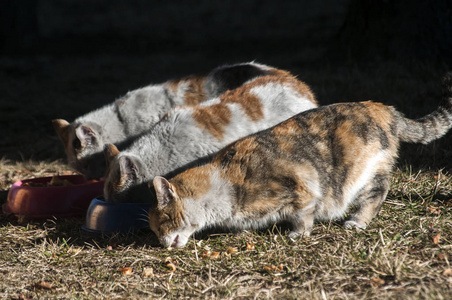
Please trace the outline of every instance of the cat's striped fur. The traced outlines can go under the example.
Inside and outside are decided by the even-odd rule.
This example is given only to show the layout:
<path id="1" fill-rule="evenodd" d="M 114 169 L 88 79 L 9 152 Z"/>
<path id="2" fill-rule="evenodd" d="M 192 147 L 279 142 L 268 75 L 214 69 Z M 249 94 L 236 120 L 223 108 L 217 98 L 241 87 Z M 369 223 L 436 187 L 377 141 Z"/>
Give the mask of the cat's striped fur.
<path id="1" fill-rule="evenodd" d="M 398 155 L 400 142 L 427 143 L 444 135 L 452 126 L 452 76 L 448 75 L 445 81 L 445 100 L 435 112 L 416 120 L 407 119 L 393 107 L 371 102 L 333 104 L 304 112 L 274 127 L 241 139 L 225 147 L 206 164 L 187 170 L 168 181 L 158 175 L 150 188 L 155 191 L 157 200 L 149 212 L 150 227 L 157 235 L 163 246 L 183 247 L 194 232 L 214 226 L 239 229 L 258 228 L 281 221 L 289 221 L 293 226 L 290 237 L 310 234 L 314 221 L 342 218 L 351 204 L 358 207 L 344 226 L 364 229 L 378 212 L 388 192 L 390 175 Z"/>
<path id="2" fill-rule="evenodd" d="M 267 74 L 251 79 L 236 89 L 225 92 L 219 97 L 193 107 L 181 107 L 175 108 L 148 133 L 137 140 L 127 149 L 119 153 L 114 146 L 109 146 L 105 152 L 109 162 L 105 178 L 104 195 L 108 201 L 117 202 L 149 202 L 149 191 L 146 184 L 157 175 L 170 173 L 190 163 L 195 160 L 212 154 L 233 141 L 250 134 L 270 127 L 300 112 L 318 106 L 309 87 L 287 72 L 269 67 L 260 66 L 267 69 Z"/>
<path id="3" fill-rule="evenodd" d="M 257 76 L 265 75 L 268 70 L 257 63 L 252 62 L 221 66 L 215 69 L 205 76 L 192 75 L 181 79 L 172 80 L 159 84 L 150 85 L 130 92 L 114 102 L 80 117 L 71 123 L 61 119 L 53 120 L 53 125 L 63 144 L 70 165 L 89 178 L 99 178 L 105 174 L 105 162 L 103 154 L 104 144 L 113 143 L 122 149 L 130 144 L 135 138 L 154 125 L 173 107 L 183 105 L 196 105 L 209 99 L 219 96 L 228 90 L 237 88 L 245 82 Z"/>

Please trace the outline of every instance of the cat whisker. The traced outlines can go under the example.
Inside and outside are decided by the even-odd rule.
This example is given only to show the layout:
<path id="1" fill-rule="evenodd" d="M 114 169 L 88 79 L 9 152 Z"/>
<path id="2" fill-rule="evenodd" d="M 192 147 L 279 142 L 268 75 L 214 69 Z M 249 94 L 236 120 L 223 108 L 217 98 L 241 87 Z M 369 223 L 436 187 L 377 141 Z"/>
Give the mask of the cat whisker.
<path id="1" fill-rule="evenodd" d="M 138 219 L 139 221 L 143 221 L 149 223 L 149 215 L 147 210 L 145 209 L 141 209 L 141 213 L 138 214 Z"/>
<path id="2" fill-rule="evenodd" d="M 149 222 L 149 217 L 147 216 L 141 215 L 140 214 L 138 219 L 141 220 L 148 222 Z"/>
<path id="3" fill-rule="evenodd" d="M 147 219 L 140 218 L 136 220 L 141 221 L 143 221 L 147 223 L 150 221 Z"/>

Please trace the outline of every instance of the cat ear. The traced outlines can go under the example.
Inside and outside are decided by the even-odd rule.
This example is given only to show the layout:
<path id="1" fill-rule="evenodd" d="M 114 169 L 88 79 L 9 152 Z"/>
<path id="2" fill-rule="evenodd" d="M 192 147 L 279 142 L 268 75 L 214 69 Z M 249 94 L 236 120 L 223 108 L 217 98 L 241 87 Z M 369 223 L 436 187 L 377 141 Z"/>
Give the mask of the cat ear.
<path id="1" fill-rule="evenodd" d="M 66 145 L 69 138 L 70 130 L 71 126 L 70 123 L 63 119 L 54 119 L 56 120 L 52 120 L 52 124 L 55 130 L 62 142 Z"/>
<path id="2" fill-rule="evenodd" d="M 111 144 L 106 144 L 104 147 L 104 155 L 107 162 L 107 165 L 111 164 L 110 163 L 120 152 L 115 145 Z"/>
<path id="3" fill-rule="evenodd" d="M 137 161 L 132 157 L 125 155 L 123 155 L 119 157 L 119 164 L 120 174 L 121 178 L 127 177 L 127 178 L 135 180 L 138 179 L 140 173 L 139 169 L 139 165 Z"/>
<path id="4" fill-rule="evenodd" d="M 156 176 L 153 180 L 153 184 L 156 192 L 158 205 L 158 208 L 162 208 L 166 206 L 172 202 L 176 200 L 177 195 L 172 184 L 170 183 L 164 178 L 160 176 Z"/>
<path id="5" fill-rule="evenodd" d="M 87 146 L 85 145 L 92 144 L 96 139 L 96 134 L 92 128 L 87 125 L 80 125 L 75 129 L 76 137 L 79 139 L 82 146 Z"/>

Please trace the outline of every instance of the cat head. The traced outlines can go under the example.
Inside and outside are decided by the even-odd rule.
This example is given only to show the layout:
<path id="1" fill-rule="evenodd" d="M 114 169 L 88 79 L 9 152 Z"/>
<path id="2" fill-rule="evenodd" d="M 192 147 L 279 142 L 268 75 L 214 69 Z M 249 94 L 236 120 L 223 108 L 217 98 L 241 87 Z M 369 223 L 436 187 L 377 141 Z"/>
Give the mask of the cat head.
<path id="1" fill-rule="evenodd" d="M 105 163 L 102 156 L 103 142 L 101 141 L 99 132 L 101 128 L 97 128 L 94 124 L 89 125 L 85 124 L 71 124 L 62 119 L 57 119 L 52 121 L 55 130 L 63 144 L 68 159 L 69 165 L 84 175 L 89 179 L 96 179 L 101 177 L 105 171 Z"/>
<path id="2" fill-rule="evenodd" d="M 105 144 L 104 153 L 107 164 L 107 170 L 104 179 L 104 196 L 107 201 L 112 202 L 151 202 L 151 195 L 146 182 L 148 175 L 146 166 L 138 156 L 126 153 L 121 153 L 113 144 Z"/>
<path id="3" fill-rule="evenodd" d="M 183 200 L 178 195 L 175 186 L 162 177 L 156 176 L 153 181 L 150 187 L 155 189 L 156 197 L 156 201 L 151 207 L 149 211 L 149 221 L 151 230 L 157 235 L 161 244 L 165 247 L 176 247 L 180 248 L 186 245 L 191 235 L 196 231 L 198 226 L 196 224 L 192 224 L 185 213 L 186 212 Z"/>

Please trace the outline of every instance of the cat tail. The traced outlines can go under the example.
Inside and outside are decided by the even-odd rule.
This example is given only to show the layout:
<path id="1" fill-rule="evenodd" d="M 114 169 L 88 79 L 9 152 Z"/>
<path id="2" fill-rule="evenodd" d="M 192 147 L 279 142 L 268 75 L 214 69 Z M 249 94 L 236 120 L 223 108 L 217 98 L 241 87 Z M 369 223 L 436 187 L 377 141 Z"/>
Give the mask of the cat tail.
<path id="1" fill-rule="evenodd" d="M 442 101 L 437 110 L 419 119 L 414 120 L 402 117 L 398 126 L 398 137 L 404 142 L 428 144 L 428 143 L 445 135 L 452 126 L 452 72 L 450 72 L 444 77 L 443 82 Z"/>

